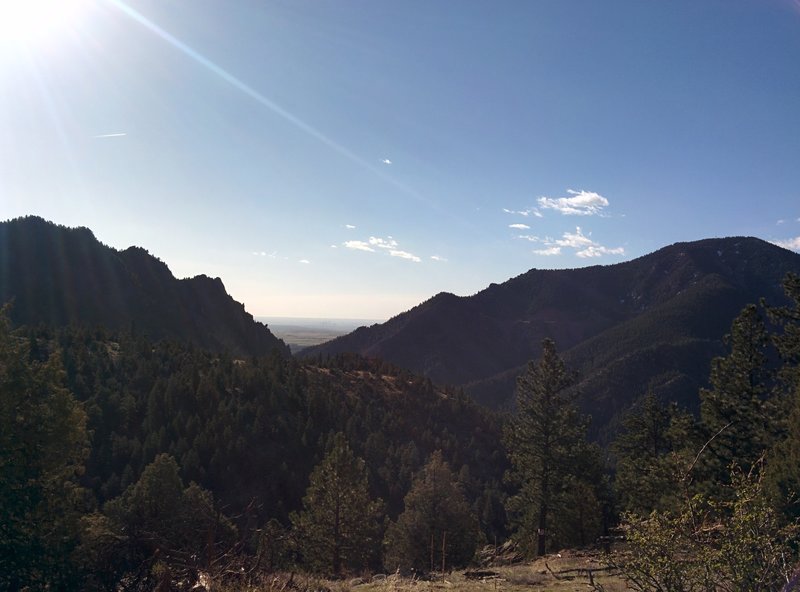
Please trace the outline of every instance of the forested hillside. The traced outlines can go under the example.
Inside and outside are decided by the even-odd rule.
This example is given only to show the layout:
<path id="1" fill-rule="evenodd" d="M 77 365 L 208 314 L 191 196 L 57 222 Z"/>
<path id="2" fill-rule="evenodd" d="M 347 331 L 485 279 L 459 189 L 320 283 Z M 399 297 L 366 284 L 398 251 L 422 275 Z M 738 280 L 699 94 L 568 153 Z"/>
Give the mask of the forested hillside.
<path id="1" fill-rule="evenodd" d="M 665 398 L 696 406 L 696 390 L 705 384 L 709 362 L 722 351 L 722 338 L 741 307 L 762 297 L 772 302 L 782 302 L 781 281 L 788 272 L 800 273 L 800 255 L 755 238 L 736 237 L 675 244 L 631 261 L 613 265 L 561 270 L 532 270 L 466 298 L 443 293 L 380 325 L 361 328 L 348 335 L 302 351 L 303 357 L 347 351 L 382 358 L 443 383 L 460 385 L 479 402 L 494 407 L 507 407 L 512 403 L 515 381 L 529 359 L 539 357 L 542 338 L 554 339 L 570 366 L 580 372 L 581 407 L 595 418 L 596 426 L 604 425 L 632 403 L 631 397 L 650 387 Z"/>
<path id="2" fill-rule="evenodd" d="M 100 243 L 88 228 L 66 228 L 32 216 L 0 223 L 0 303 L 15 301 L 10 314 L 15 323 L 32 325 L 43 323 L 54 326 L 80 325 L 87 326 L 96 325 L 143 335 L 151 339 L 171 338 L 186 341 L 214 351 L 228 351 L 241 355 L 264 355 L 276 348 L 288 355 L 288 347 L 228 295 L 220 279 L 203 276 L 179 280 L 173 276 L 167 265 L 138 246 L 118 251 Z"/>
<path id="3" fill-rule="evenodd" d="M 565 547 L 589 547 L 616 525 L 634 543 L 627 554 L 608 558 L 634 590 L 659 590 L 677 578 L 689 585 L 730 585 L 730 589 L 771 589 L 788 578 L 798 560 L 798 463 L 800 278 L 788 275 L 784 284 L 791 306 L 746 306 L 732 323 L 723 354 L 712 362 L 698 417 L 650 392 L 626 410 L 612 445 L 605 450 L 588 439 L 590 419 L 576 406 L 575 375 L 565 364 L 552 340 L 543 340 L 543 356 L 528 363 L 516 386 L 516 414 L 502 420 L 457 392 L 440 389 L 426 379 L 377 361 L 346 354 L 315 363 L 301 363 L 279 356 L 240 358 L 167 341 L 154 344 L 141 337 L 99 329 L 26 327 L 11 330 L 5 316 L 0 317 L 0 528 L 0 584 L 11 590 L 34 587 L 105 590 L 124 582 L 138 590 L 175 589 L 202 576 L 243 589 L 285 569 L 338 577 L 377 570 L 434 570 L 441 555 L 451 568 L 469 565 L 481 543 L 510 538 L 522 554 L 541 556 Z"/>

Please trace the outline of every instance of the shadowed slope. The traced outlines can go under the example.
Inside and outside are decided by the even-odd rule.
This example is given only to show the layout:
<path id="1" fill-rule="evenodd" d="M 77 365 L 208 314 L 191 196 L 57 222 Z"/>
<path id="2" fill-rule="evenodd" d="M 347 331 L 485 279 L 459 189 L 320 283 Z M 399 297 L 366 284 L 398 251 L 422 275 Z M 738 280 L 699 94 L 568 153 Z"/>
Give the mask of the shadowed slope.
<path id="1" fill-rule="evenodd" d="M 763 296 L 772 302 L 782 299 L 781 281 L 788 271 L 800 272 L 800 255 L 755 238 L 734 237 L 675 244 L 626 263 L 567 270 L 532 270 L 466 298 L 442 293 L 383 324 L 365 328 L 303 352 L 304 356 L 350 351 L 383 358 L 444 383 L 463 385 L 477 400 L 492 406 L 506 406 L 511 400 L 516 375 L 527 361 L 538 356 L 542 338 L 553 338 L 570 366 L 581 371 L 581 388 L 587 407 L 607 419 L 650 385 L 666 397 L 692 402 L 698 386 L 704 383 L 711 358 L 719 353 L 723 335 L 742 306 Z"/>
<path id="2" fill-rule="evenodd" d="M 14 301 L 11 318 L 17 324 L 44 324 L 59 326 L 71 324 L 96 325 L 142 333 L 153 339 L 168 338 L 181 339 L 211 350 L 227 350 L 239 355 L 266 354 L 275 347 L 287 354 L 286 346 L 228 295 L 220 279 L 203 276 L 177 280 L 165 264 L 138 246 L 118 251 L 100 243 L 88 229 L 58 226 L 36 217 L 28 217 L 0 223 L 0 302 Z"/>

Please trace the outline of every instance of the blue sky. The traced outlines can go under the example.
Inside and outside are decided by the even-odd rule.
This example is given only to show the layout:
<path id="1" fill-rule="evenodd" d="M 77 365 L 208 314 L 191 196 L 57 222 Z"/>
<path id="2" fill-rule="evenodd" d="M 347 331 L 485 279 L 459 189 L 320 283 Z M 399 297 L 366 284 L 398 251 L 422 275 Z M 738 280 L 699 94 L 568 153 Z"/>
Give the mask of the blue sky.
<path id="1" fill-rule="evenodd" d="M 254 315 L 384 319 L 407 309 L 442 290 L 466 295 L 534 268 L 560 268 L 623 262 L 675 242 L 730 235 L 753 235 L 800 250 L 800 7 L 796 0 L 674 0 L 670 2 L 574 0 L 479 1 L 270 0 L 60 0 L 0 1 L 0 134 L 0 219 L 35 213 L 61 224 L 90 227 L 101 241 L 118 249 L 139 244 L 167 263 L 178 278 L 204 273 L 222 278 L 229 292 Z"/>

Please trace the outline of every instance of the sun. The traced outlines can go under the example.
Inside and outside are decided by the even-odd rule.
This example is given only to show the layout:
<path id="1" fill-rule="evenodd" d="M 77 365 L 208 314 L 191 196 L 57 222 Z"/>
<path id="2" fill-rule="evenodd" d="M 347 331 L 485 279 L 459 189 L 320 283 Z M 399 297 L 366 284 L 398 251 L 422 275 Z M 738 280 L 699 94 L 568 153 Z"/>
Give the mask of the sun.
<path id="1" fill-rule="evenodd" d="M 46 42 L 75 26 L 84 12 L 89 0 L 0 0 L 0 45 L 36 45 Z"/>

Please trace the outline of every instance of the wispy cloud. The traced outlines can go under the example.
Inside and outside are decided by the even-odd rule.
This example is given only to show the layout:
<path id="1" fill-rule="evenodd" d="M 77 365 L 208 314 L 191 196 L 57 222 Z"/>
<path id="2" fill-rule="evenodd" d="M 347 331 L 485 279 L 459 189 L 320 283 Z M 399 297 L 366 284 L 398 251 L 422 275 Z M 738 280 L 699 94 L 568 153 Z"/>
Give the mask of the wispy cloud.
<path id="1" fill-rule="evenodd" d="M 783 219 L 779 219 L 778 221 L 777 219 L 776 225 L 781 225 L 785 224 L 785 220 Z"/>
<path id="2" fill-rule="evenodd" d="M 310 264 L 311 262 L 307 259 L 301 259 L 300 258 L 299 263 L 304 264 Z"/>
<path id="3" fill-rule="evenodd" d="M 263 251 L 253 251 L 252 254 L 254 256 L 263 257 L 267 257 L 271 259 L 278 259 L 278 251 L 273 251 L 269 253 Z M 280 259 L 287 259 L 289 258 L 284 256 Z"/>
<path id="4" fill-rule="evenodd" d="M 537 208 L 532 207 L 524 210 L 512 210 L 507 208 L 503 208 L 502 211 L 505 213 L 515 215 L 520 215 L 524 217 L 532 216 L 540 218 L 544 216 L 539 212 Z"/>
<path id="5" fill-rule="evenodd" d="M 100 134 L 92 136 L 94 138 L 107 138 L 122 137 L 127 135 L 127 133 L 123 132 L 119 132 L 121 133 L 114 133 Z"/>
<path id="6" fill-rule="evenodd" d="M 437 255 L 433 255 L 429 257 L 431 260 L 439 262 L 446 262 L 449 260 L 448 259 Z"/>
<path id="7" fill-rule="evenodd" d="M 553 256 L 561 254 L 561 247 L 557 246 L 552 246 L 546 248 L 533 250 L 533 253 L 536 254 L 546 256 Z"/>
<path id="8" fill-rule="evenodd" d="M 380 160 L 381 163 L 385 165 L 391 165 L 393 164 L 391 160 L 387 158 L 384 158 Z"/>
<path id="9" fill-rule="evenodd" d="M 624 248 L 622 247 L 609 248 L 601 245 L 591 245 L 584 249 L 577 252 L 576 255 L 582 258 L 589 258 L 600 257 L 604 255 L 624 255 Z"/>
<path id="10" fill-rule="evenodd" d="M 518 235 L 517 238 L 529 241 L 530 242 L 540 242 L 541 240 L 538 236 L 534 235 Z"/>
<path id="11" fill-rule="evenodd" d="M 518 236 L 531 242 L 538 242 L 543 244 L 544 248 L 540 249 L 536 249 L 532 252 L 539 255 L 552 256 L 562 254 L 564 248 L 572 249 L 577 257 L 584 258 L 595 258 L 607 255 L 624 255 L 625 252 L 623 247 L 607 247 L 598 243 L 588 236 L 584 234 L 580 227 L 576 227 L 575 232 L 564 232 L 561 238 L 555 239 L 549 237 L 541 238 L 534 236 L 524 235 Z"/>
<path id="12" fill-rule="evenodd" d="M 356 240 L 350 240 L 343 243 L 344 246 L 349 249 L 365 251 L 370 252 L 376 252 L 367 242 Z"/>
<path id="13" fill-rule="evenodd" d="M 397 257 L 405 259 L 410 260 L 417 263 L 421 262 L 421 258 L 408 252 L 400 250 L 393 250 L 395 249 L 389 251 L 390 256 Z"/>
<path id="14" fill-rule="evenodd" d="M 404 259 L 416 262 L 421 262 L 421 258 L 407 251 L 400 249 L 397 241 L 391 235 L 385 238 L 381 237 L 370 236 L 367 241 L 353 240 L 342 243 L 346 248 L 370 252 L 377 252 L 382 251 L 387 252 L 390 256 Z"/>
<path id="15" fill-rule="evenodd" d="M 346 224 L 345 227 L 346 229 L 351 230 L 355 229 L 357 227 L 354 225 L 350 224 Z"/>
<path id="16" fill-rule="evenodd" d="M 561 239 L 553 241 L 555 245 L 577 249 L 584 248 L 595 245 L 596 243 L 582 233 L 581 227 L 576 227 L 575 233 L 565 232 L 564 233 Z"/>
<path id="17" fill-rule="evenodd" d="M 370 245 L 378 248 L 387 249 L 396 249 L 398 245 L 397 241 L 390 236 L 386 239 L 378 237 L 371 236 L 368 241 Z"/>
<path id="18" fill-rule="evenodd" d="M 602 215 L 604 210 L 609 204 L 609 200 L 598 193 L 584 190 L 578 191 L 567 189 L 568 197 L 550 198 L 545 196 L 541 197 L 537 200 L 539 206 L 545 209 L 552 209 L 558 211 L 564 215 L 579 215 L 583 216 L 598 215 Z"/>
<path id="19" fill-rule="evenodd" d="M 792 238 L 772 241 L 770 241 L 774 244 L 781 247 L 786 249 L 800 252 L 800 236 Z"/>
<path id="20" fill-rule="evenodd" d="M 523 230 L 531 229 L 529 228 L 531 227 L 525 224 L 517 223 L 515 224 L 511 224 L 510 223 L 509 228 Z"/>

